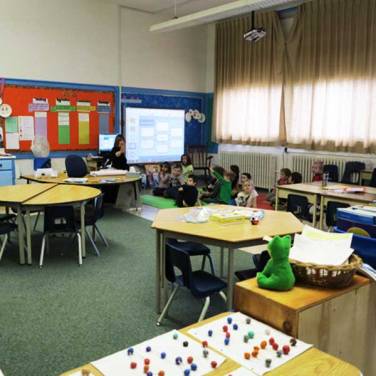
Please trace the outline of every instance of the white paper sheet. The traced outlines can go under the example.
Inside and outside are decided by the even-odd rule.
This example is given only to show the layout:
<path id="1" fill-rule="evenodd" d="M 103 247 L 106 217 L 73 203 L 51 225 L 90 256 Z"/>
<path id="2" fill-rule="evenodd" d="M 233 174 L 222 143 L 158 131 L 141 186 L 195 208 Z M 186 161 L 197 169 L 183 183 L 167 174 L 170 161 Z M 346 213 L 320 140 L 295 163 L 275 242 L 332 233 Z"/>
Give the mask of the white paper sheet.
<path id="1" fill-rule="evenodd" d="M 18 121 L 20 136 L 20 140 L 33 140 L 34 138 L 34 118 L 31 116 L 20 116 L 18 117 Z"/>
<path id="2" fill-rule="evenodd" d="M 128 355 L 126 349 L 91 363 L 105 376 L 145 376 L 144 369 L 144 359 L 148 358 L 150 362 L 149 370 L 156 376 L 161 369 L 165 372 L 165 376 L 176 376 L 184 374 L 184 370 L 190 368 L 190 364 L 186 361 L 189 356 L 193 357 L 193 361 L 198 369 L 190 374 L 194 375 L 204 375 L 212 371 L 211 362 L 215 361 L 219 367 L 224 362 L 224 357 L 209 349 L 209 356 L 204 359 L 202 345 L 190 338 L 182 334 L 175 331 L 172 331 L 132 347 L 134 351 L 133 355 Z M 180 365 L 175 365 L 175 359 L 180 356 L 183 361 Z M 130 365 L 131 362 L 137 362 L 137 368 L 131 370 Z M 165 352 L 166 356 L 163 360 L 161 356 L 161 352 Z M 188 347 L 183 346 L 184 341 L 188 341 Z M 177 340 L 172 337 L 176 332 L 178 336 Z M 151 351 L 147 352 L 146 349 L 150 345 Z"/>
<path id="3" fill-rule="evenodd" d="M 19 150 L 20 146 L 19 141 L 19 133 L 6 133 L 6 149 L 13 150 Z"/>
<path id="4" fill-rule="evenodd" d="M 295 346 L 291 346 L 290 342 L 291 338 L 283 333 L 276 330 L 252 318 L 250 324 L 246 323 L 247 316 L 241 313 L 234 313 L 195 329 L 190 330 L 189 333 L 198 339 L 202 341 L 206 340 L 210 346 L 258 375 L 262 375 L 272 370 L 285 363 L 309 349 L 313 346 L 298 340 Z M 289 354 L 278 357 L 275 350 L 268 344 L 264 350 L 260 349 L 257 358 L 251 356 L 250 360 L 245 358 L 243 353 L 252 352 L 254 346 L 260 347 L 260 343 L 264 340 L 268 342 L 272 337 L 278 345 L 280 350 L 283 346 L 288 345 L 290 349 Z M 227 326 L 231 336 L 230 341 L 228 345 L 224 345 L 225 333 L 222 327 Z M 254 337 L 245 344 L 243 337 L 251 331 L 254 333 Z M 272 359 L 270 367 L 265 366 L 265 359 Z M 233 327 L 234 323 L 239 327 L 236 331 Z M 212 336 L 208 335 L 208 330 L 212 330 Z M 229 317 L 232 320 L 230 325 L 227 320 Z"/>

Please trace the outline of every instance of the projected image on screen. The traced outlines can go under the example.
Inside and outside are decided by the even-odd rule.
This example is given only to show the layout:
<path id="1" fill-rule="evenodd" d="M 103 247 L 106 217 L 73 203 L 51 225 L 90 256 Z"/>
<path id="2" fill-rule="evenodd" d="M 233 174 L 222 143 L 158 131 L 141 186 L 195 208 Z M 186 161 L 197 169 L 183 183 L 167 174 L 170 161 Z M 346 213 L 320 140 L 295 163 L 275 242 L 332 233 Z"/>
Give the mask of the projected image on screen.
<path id="1" fill-rule="evenodd" d="M 184 115 L 184 110 L 149 109 L 141 108 L 126 108 L 126 156 L 129 163 L 147 163 L 169 161 L 179 161 L 181 156 L 184 152 L 184 126 L 185 122 Z"/>

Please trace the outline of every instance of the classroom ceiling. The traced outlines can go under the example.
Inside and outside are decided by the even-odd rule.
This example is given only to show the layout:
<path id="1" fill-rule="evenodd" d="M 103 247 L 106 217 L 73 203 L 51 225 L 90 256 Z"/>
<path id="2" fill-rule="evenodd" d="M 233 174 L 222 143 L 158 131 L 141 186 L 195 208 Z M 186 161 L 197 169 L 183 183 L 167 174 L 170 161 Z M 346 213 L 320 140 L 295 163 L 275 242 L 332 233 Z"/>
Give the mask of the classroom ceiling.
<path id="1" fill-rule="evenodd" d="M 175 0 L 116 0 L 120 5 L 134 9 L 150 13 L 156 13 L 169 10 L 173 11 L 174 9 Z M 217 6 L 230 3 L 235 0 L 176 0 L 177 10 L 177 15 L 180 16 L 208 9 Z"/>

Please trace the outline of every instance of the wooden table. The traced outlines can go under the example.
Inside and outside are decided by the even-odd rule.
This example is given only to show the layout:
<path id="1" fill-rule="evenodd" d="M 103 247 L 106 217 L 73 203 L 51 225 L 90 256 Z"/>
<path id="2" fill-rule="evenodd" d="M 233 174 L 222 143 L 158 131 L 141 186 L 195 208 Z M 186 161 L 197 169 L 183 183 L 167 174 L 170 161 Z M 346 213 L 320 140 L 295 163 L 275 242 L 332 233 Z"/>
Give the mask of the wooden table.
<path id="1" fill-rule="evenodd" d="M 167 289 L 165 278 L 165 247 L 167 238 L 172 238 L 197 242 L 209 245 L 218 246 L 222 249 L 228 248 L 227 293 L 227 302 L 228 310 L 232 310 L 234 262 L 234 250 L 240 248 L 255 245 L 255 242 L 261 242 L 264 236 L 270 236 L 292 234 L 302 231 L 303 225 L 292 213 L 266 210 L 264 219 L 257 225 L 251 225 L 249 221 L 229 224 L 222 224 L 210 221 L 206 223 L 199 224 L 187 223 L 181 217 L 193 208 L 180 208 L 178 209 L 164 209 L 159 211 L 152 225 L 156 232 L 156 309 L 159 313 L 164 305 L 166 297 Z M 211 208 L 230 209 L 232 206 L 224 205 L 212 205 Z"/>
<path id="2" fill-rule="evenodd" d="M 235 308 L 240 311 L 257 319 L 289 335 L 295 336 L 305 342 L 311 343 L 319 349 L 352 363 L 361 369 L 365 375 L 376 375 L 376 284 L 361 276 L 356 275 L 352 284 L 348 287 L 340 289 L 328 289 L 310 286 L 298 285 L 289 291 L 279 292 L 258 288 L 256 279 L 251 279 L 237 283 L 235 290 Z"/>
<path id="3" fill-rule="evenodd" d="M 33 198 L 44 192 L 46 192 L 54 187 L 57 184 L 35 184 L 31 185 L 16 185 L 4 186 L 0 187 L 0 205 L 7 207 L 15 207 L 17 210 L 18 241 L 19 245 L 19 260 L 20 264 L 25 264 L 24 243 L 24 225 L 22 219 L 22 207 L 24 203 L 28 200 Z M 31 247 L 31 244 L 29 242 L 29 238 L 27 238 L 27 248 Z"/>
<path id="4" fill-rule="evenodd" d="M 292 359 L 285 364 L 267 373 L 268 376 L 302 376 L 325 376 L 329 375 L 334 376 L 359 376 L 360 372 L 357 368 L 335 357 L 325 353 L 315 348 L 311 348 L 302 354 Z M 228 358 L 226 358 L 223 364 L 215 370 L 207 374 L 207 376 L 224 376 L 240 367 L 238 363 Z M 105 376 L 100 372 L 91 364 L 86 365 L 64 373 L 59 376 L 70 376 L 75 373 L 80 372 L 84 369 L 89 370 L 92 376 Z M 229 313 L 223 313 L 182 329 L 179 331 L 182 333 L 193 338 L 187 331 L 201 326 L 225 316 Z"/>
<path id="5" fill-rule="evenodd" d="M 31 249 L 31 236 L 30 215 L 30 211 L 33 209 L 43 208 L 48 206 L 65 205 L 79 205 L 80 209 L 81 240 L 82 256 L 86 257 L 85 230 L 85 206 L 88 201 L 93 199 L 101 194 L 101 191 L 95 188 L 83 186 L 71 185 L 55 185 L 50 189 L 43 192 L 23 202 L 22 206 L 26 209 L 26 231 L 28 248 L 27 246 L 28 263 L 31 264 L 32 260 Z M 36 185 L 32 184 L 33 185 L 25 185 L 25 187 L 33 187 Z"/>
<path id="6" fill-rule="evenodd" d="M 359 188 L 359 185 L 354 185 L 335 183 L 329 183 L 326 187 L 322 187 L 322 182 L 313 182 L 311 183 L 306 183 L 283 185 L 277 186 L 276 191 L 276 203 L 275 208 L 277 211 L 278 205 L 278 200 L 281 198 L 287 198 L 289 194 L 295 194 L 307 197 L 309 203 L 313 204 L 313 224 L 315 227 L 316 223 L 317 205 L 320 201 L 320 214 L 319 219 L 320 229 L 323 229 L 324 213 L 324 208 L 327 204 L 328 201 L 334 201 L 346 203 L 350 205 L 356 205 L 360 204 L 371 203 L 376 200 L 376 188 L 368 187 L 363 187 L 365 191 L 364 193 L 339 193 L 329 189 L 334 186 L 339 187 L 337 188 L 351 187 Z"/>

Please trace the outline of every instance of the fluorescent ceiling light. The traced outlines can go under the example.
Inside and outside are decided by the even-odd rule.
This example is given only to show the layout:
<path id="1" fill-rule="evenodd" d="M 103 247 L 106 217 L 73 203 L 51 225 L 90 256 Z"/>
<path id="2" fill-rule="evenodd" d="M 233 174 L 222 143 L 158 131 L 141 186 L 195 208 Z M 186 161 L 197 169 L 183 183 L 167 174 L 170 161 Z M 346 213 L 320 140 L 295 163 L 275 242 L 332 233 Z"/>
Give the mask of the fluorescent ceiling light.
<path id="1" fill-rule="evenodd" d="M 149 29 L 153 32 L 158 31 L 162 32 L 176 30 L 208 23 L 235 16 L 257 10 L 272 8 L 277 6 L 295 3 L 296 5 L 296 0 L 239 0 L 227 4 L 201 11 L 188 15 L 153 25 Z"/>

